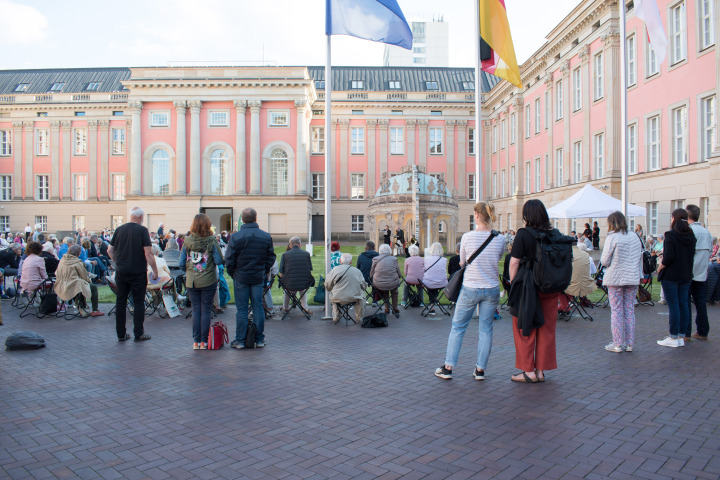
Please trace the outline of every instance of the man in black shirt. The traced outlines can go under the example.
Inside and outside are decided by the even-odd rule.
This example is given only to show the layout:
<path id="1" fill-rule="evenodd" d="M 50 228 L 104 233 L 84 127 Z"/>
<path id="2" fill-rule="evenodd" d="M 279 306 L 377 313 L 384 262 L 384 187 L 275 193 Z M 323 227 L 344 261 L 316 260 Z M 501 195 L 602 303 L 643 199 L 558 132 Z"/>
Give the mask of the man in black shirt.
<path id="1" fill-rule="evenodd" d="M 144 332 L 144 298 L 146 293 L 147 277 L 147 264 L 151 266 L 150 280 L 158 279 L 158 271 L 154 256 L 151 249 L 151 243 L 148 229 L 142 225 L 145 212 L 139 207 L 134 207 L 130 212 L 130 221 L 116 229 L 110 243 L 108 250 L 109 257 L 116 263 L 116 269 L 115 280 L 117 287 L 116 309 L 115 310 L 118 341 L 124 341 L 129 339 L 130 335 L 126 333 L 126 311 L 128 296 L 132 291 L 134 310 L 134 341 L 150 340 L 150 335 Z"/>

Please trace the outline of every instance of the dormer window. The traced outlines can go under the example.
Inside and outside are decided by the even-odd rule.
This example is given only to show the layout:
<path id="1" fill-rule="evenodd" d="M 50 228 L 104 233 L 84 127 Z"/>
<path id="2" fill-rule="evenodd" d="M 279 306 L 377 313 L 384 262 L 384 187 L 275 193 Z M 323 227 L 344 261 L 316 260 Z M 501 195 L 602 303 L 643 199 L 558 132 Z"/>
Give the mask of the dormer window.
<path id="1" fill-rule="evenodd" d="M 475 89 L 475 87 L 474 82 L 462 82 L 463 90 L 470 91 L 474 91 Z"/>
<path id="2" fill-rule="evenodd" d="M 101 84 L 100 82 L 92 82 L 88 84 L 86 88 L 86 91 L 97 91 L 99 88 Z"/>
<path id="3" fill-rule="evenodd" d="M 57 82 L 53 84 L 50 89 L 50 92 L 61 92 L 65 84 L 64 82 Z"/>
<path id="4" fill-rule="evenodd" d="M 389 81 L 389 89 L 394 90 L 400 90 L 401 88 L 400 81 Z"/>
<path id="5" fill-rule="evenodd" d="M 361 80 L 352 80 L 351 83 L 351 89 L 356 90 L 363 89 L 364 87 L 364 82 Z"/>
<path id="6" fill-rule="evenodd" d="M 317 80 L 319 81 L 315 81 L 315 86 L 316 90 L 324 90 L 325 88 L 325 81 L 323 80 Z"/>
<path id="7" fill-rule="evenodd" d="M 14 91 L 17 92 L 23 92 L 27 91 L 28 87 L 29 87 L 29 83 L 21 83 L 20 85 L 19 83 Z"/>
<path id="8" fill-rule="evenodd" d="M 426 81 L 426 90 L 432 90 L 436 91 L 439 90 L 438 83 L 437 81 Z"/>

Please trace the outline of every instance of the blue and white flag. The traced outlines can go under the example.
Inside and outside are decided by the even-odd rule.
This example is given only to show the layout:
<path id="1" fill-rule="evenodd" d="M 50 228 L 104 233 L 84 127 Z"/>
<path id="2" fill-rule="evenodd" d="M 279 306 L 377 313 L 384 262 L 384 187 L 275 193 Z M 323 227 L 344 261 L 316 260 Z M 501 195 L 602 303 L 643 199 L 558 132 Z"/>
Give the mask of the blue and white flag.
<path id="1" fill-rule="evenodd" d="M 326 0 L 326 35 L 347 35 L 368 40 L 399 46 L 409 50 L 412 49 L 412 32 L 396 0 Z"/>

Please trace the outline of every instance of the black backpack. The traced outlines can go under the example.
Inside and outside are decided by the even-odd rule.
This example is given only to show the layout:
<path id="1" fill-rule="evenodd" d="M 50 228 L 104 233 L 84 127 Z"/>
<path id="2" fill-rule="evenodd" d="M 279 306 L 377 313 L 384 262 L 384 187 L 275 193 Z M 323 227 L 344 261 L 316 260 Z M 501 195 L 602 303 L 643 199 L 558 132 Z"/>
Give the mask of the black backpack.
<path id="1" fill-rule="evenodd" d="M 42 315 L 48 315 L 53 314 L 57 312 L 57 307 L 58 299 L 57 295 L 53 292 L 48 292 L 50 293 L 40 294 L 41 299 L 38 311 Z"/>
<path id="2" fill-rule="evenodd" d="M 5 342 L 6 350 L 36 349 L 45 347 L 46 346 L 44 338 L 36 332 L 30 331 L 25 331 L 23 332 L 17 332 L 7 337 Z"/>
<path id="3" fill-rule="evenodd" d="M 652 274 L 657 268 L 657 257 L 651 255 L 650 251 L 643 251 L 642 256 L 643 254 L 643 274 L 648 275 Z"/>
<path id="4" fill-rule="evenodd" d="M 525 228 L 536 239 L 536 246 L 535 257 L 532 262 L 533 278 L 535 285 L 541 293 L 557 293 L 562 292 L 570 285 L 572 274 L 572 244 L 574 240 L 572 237 L 563 235 L 556 229 L 545 231 Z"/>

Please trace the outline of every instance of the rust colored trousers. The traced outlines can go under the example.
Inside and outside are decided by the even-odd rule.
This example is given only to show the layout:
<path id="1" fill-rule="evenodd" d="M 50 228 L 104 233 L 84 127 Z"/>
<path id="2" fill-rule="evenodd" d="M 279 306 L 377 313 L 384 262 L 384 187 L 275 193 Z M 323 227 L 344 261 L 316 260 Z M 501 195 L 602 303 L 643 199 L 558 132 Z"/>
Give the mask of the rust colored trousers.
<path id="1" fill-rule="evenodd" d="M 552 370 L 557 368 L 555 332 L 556 328 L 559 293 L 545 294 L 539 293 L 540 301 L 545 322 L 543 326 L 531 331 L 530 335 L 526 337 L 522 335 L 522 330 L 517 328 L 517 317 L 513 317 L 513 333 L 516 351 L 516 367 L 523 371 L 543 370 Z"/>

